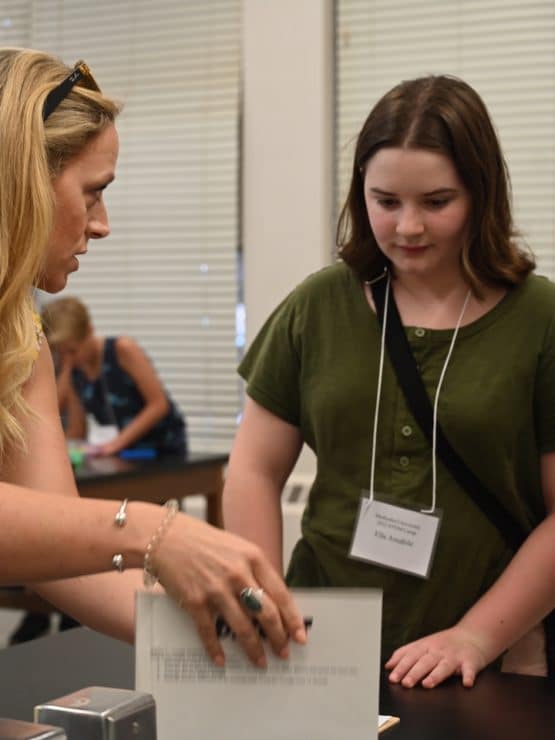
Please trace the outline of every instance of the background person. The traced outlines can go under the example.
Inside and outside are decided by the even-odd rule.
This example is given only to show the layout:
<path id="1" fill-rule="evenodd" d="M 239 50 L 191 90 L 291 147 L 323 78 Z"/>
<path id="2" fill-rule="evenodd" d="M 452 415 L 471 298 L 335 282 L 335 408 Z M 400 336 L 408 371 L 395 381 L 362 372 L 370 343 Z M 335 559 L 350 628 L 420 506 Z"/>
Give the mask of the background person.
<path id="1" fill-rule="evenodd" d="M 42 321 L 49 346 L 57 354 L 60 367 L 58 375 L 58 396 L 66 421 L 65 432 L 69 439 L 85 439 L 87 435 L 87 414 L 92 414 L 99 425 L 112 425 L 120 430 L 115 438 L 97 448 L 96 453 L 104 455 L 115 454 L 126 448 L 149 448 L 160 454 L 185 455 L 187 447 L 184 420 L 162 384 L 152 363 L 135 340 L 126 336 L 104 338 L 96 334 L 86 306 L 75 297 L 63 297 L 47 304 L 42 312 Z"/>
<path id="2" fill-rule="evenodd" d="M 225 659 L 215 631 L 215 615 L 223 616 L 255 665 L 266 665 L 263 645 L 238 597 L 244 588 L 262 588 L 265 592 L 257 617 L 275 653 L 286 656 L 288 639 L 305 640 L 303 620 L 279 576 L 256 547 L 185 515 L 142 502 L 129 502 L 124 527 L 115 524 L 120 502 L 79 499 L 70 465 L 59 415 L 53 367 L 47 342 L 42 341 L 30 292 L 34 285 L 53 293 L 65 287 L 69 274 L 79 268 L 79 258 L 86 253 L 89 240 L 106 237 L 110 231 L 102 193 L 114 178 L 119 142 L 114 123 L 119 106 L 100 92 L 86 65 L 79 62 L 73 70 L 48 54 L 32 50 L 4 49 L 0 51 L 0 370 L 0 522 L 0 585 L 31 584 L 39 594 L 84 624 L 130 642 L 134 634 L 134 592 L 142 585 L 141 568 L 157 578 L 169 594 L 191 614 L 207 651 L 218 665 Z"/>
<path id="3" fill-rule="evenodd" d="M 384 589 L 383 653 L 392 682 L 433 687 L 452 674 L 461 674 L 464 685 L 472 686 L 477 673 L 533 628 L 555 605 L 555 327 L 555 287 L 547 280 L 533 275 L 534 259 L 514 236 L 507 174 L 499 143 L 485 106 L 474 90 L 456 77 L 434 76 L 405 82 L 388 92 L 371 111 L 357 139 L 350 190 L 337 229 L 342 261 L 309 277 L 280 304 L 257 336 L 238 370 L 247 382 L 248 399 L 232 451 L 224 494 L 225 525 L 261 546 L 278 570 L 282 565 L 280 492 L 305 442 L 317 453 L 317 471 L 302 522 L 302 536 L 293 553 L 286 581 L 292 586 L 378 587 Z M 439 462 L 434 488 L 432 448 L 409 410 L 385 352 L 381 386 L 382 332 L 375 313 L 370 283 L 387 280 L 430 400 L 434 400 L 443 370 L 446 375 L 438 398 L 439 422 L 457 453 L 529 535 L 515 556 L 498 530 Z M 443 513 L 435 555 L 428 580 L 349 557 L 362 492 L 369 488 L 373 442 L 376 446 L 374 491 L 402 507 L 429 508 L 434 494 Z M 532 632 L 521 670 L 544 673 L 543 630 Z"/>

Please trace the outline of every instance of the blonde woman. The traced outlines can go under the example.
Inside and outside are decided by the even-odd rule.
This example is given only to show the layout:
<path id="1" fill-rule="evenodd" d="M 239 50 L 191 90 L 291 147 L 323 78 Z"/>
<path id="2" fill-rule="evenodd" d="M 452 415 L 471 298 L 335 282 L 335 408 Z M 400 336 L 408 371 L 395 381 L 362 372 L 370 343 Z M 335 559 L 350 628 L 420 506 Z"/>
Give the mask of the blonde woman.
<path id="1" fill-rule="evenodd" d="M 52 56 L 34 50 L 0 49 L 0 390 L 0 522 L 0 584 L 33 584 L 37 592 L 84 624 L 126 640 L 134 639 L 134 591 L 142 586 L 142 569 L 149 580 L 157 580 L 192 615 L 207 651 L 217 665 L 225 660 L 215 629 L 215 615 L 221 615 L 233 629 L 253 663 L 265 666 L 264 647 L 252 623 L 252 602 L 240 594 L 256 595 L 257 617 L 275 653 L 285 657 L 289 638 L 304 642 L 305 633 L 301 617 L 280 578 L 257 547 L 170 509 L 143 503 L 81 500 L 77 493 L 60 425 L 52 361 L 47 343 L 41 339 L 30 294 L 33 285 L 53 293 L 62 289 L 92 240 L 105 237 L 110 232 L 102 193 L 115 176 L 119 140 L 114 124 L 119 106 L 101 93 L 84 62 L 71 69 Z"/>

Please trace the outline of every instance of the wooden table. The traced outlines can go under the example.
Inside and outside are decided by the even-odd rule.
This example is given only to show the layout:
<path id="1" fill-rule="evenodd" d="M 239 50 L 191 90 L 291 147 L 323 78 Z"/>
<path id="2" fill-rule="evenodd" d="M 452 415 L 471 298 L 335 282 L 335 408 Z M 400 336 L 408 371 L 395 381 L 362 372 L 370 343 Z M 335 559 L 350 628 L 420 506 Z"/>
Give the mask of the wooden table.
<path id="1" fill-rule="evenodd" d="M 191 495 L 200 494 L 206 497 L 206 520 L 217 527 L 223 527 L 222 505 L 223 475 L 228 456 L 223 454 L 190 453 L 185 459 L 170 457 L 144 461 L 133 461 L 123 460 L 117 457 L 101 458 L 90 458 L 74 468 L 76 483 L 82 497 L 121 500 L 125 498 L 161 504 L 172 498 L 181 499 Z"/>
<path id="2" fill-rule="evenodd" d="M 126 498 L 160 504 L 172 498 L 180 499 L 199 494 L 206 498 L 206 520 L 217 527 L 223 527 L 222 500 L 224 469 L 229 456 L 222 454 L 189 453 L 186 458 L 168 457 L 145 461 L 129 461 L 114 457 L 88 459 L 74 468 L 76 482 L 81 496 L 89 498 L 114 499 L 120 501 Z M 0 608 L 20 609 L 25 611 L 50 612 L 53 607 L 37 595 L 19 587 L 11 588 L 0 588 Z"/>
<path id="3" fill-rule="evenodd" d="M 474 689 L 464 689 L 456 679 L 433 690 L 405 689 L 382 682 L 380 697 L 380 712 L 399 715 L 402 722 L 382 736 L 385 740 L 549 740 L 555 737 L 555 680 L 503 674 L 486 671 L 480 675 Z M 0 716 L 30 721 L 34 706 L 88 686 L 96 685 L 123 688 L 134 688 L 134 651 L 132 647 L 83 628 L 78 628 L 0 651 Z M 231 740 L 240 740 L 241 728 L 229 726 L 224 734 Z M 344 735 L 337 740 L 350 740 L 347 726 Z"/>

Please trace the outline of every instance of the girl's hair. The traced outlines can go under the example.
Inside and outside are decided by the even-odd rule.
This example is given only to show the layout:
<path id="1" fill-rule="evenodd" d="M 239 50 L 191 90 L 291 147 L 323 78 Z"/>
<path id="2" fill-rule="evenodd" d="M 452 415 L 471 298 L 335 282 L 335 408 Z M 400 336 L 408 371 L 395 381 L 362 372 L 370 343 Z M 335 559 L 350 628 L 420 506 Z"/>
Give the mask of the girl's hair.
<path id="1" fill-rule="evenodd" d="M 44 332 L 50 346 L 54 349 L 66 342 L 80 342 L 87 338 L 92 328 L 92 323 L 88 309 L 81 301 L 74 297 L 66 296 L 47 303 L 41 314 L 41 318 Z"/>
<path id="2" fill-rule="evenodd" d="M 0 48 L 0 456 L 8 443 L 25 444 L 19 420 L 28 410 L 22 396 L 22 387 L 30 375 L 37 356 L 37 338 L 31 289 L 39 281 L 45 258 L 45 250 L 54 222 L 54 202 L 52 180 L 62 170 L 69 160 L 81 152 L 89 140 L 114 121 L 120 109 L 117 103 L 98 92 L 76 85 L 51 114 L 47 121 L 43 122 L 43 105 L 48 94 L 73 71 L 55 57 L 38 50 Z"/>
<path id="3" fill-rule="evenodd" d="M 386 147 L 430 150 L 447 156 L 453 163 L 470 196 L 471 202 L 468 236 L 461 253 L 461 267 L 465 278 L 476 294 L 480 295 L 480 284 L 516 285 L 535 268 L 535 261 L 529 250 L 522 249 L 516 242 L 511 210 L 510 179 L 497 136 L 485 105 L 477 93 L 465 81 L 449 76 L 430 76 L 400 83 L 380 99 L 368 116 L 357 139 L 351 183 L 347 198 L 339 217 L 336 242 L 343 260 L 364 280 L 371 279 L 382 273 L 388 262 L 379 248 L 369 224 L 364 195 L 364 177 L 367 164 L 379 149 Z"/>

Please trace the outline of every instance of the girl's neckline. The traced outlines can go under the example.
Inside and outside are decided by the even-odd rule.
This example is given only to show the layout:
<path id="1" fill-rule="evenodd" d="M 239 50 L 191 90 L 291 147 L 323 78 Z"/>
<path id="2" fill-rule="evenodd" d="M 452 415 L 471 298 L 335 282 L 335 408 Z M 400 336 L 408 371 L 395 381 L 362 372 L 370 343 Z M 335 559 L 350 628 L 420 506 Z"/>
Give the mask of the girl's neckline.
<path id="1" fill-rule="evenodd" d="M 513 301 L 521 286 L 516 286 L 507 290 L 492 307 L 480 316 L 466 324 L 462 325 L 459 330 L 459 337 L 469 336 L 486 328 L 497 319 L 498 315 L 503 313 Z M 370 300 L 371 296 L 370 286 L 365 282 L 361 281 L 349 270 L 356 283 L 358 288 L 357 292 L 368 314 L 377 324 L 378 321 L 374 307 Z M 430 336 L 439 340 L 450 339 L 456 326 L 445 328 L 437 329 L 411 322 L 403 325 L 406 331 L 424 330 Z"/>

